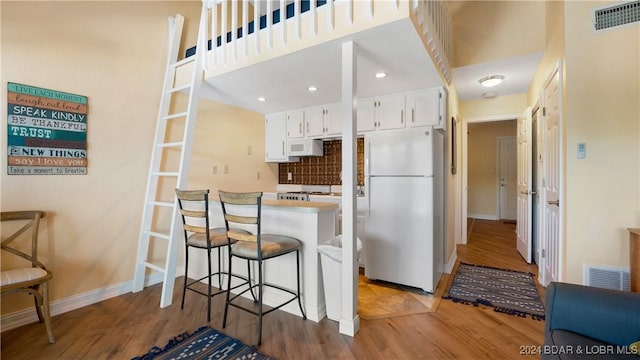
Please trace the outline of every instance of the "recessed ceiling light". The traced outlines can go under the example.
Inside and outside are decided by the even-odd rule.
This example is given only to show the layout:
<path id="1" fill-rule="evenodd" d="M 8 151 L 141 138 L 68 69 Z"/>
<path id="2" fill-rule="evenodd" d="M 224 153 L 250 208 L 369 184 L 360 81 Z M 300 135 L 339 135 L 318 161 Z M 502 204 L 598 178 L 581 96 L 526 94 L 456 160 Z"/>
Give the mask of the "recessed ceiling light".
<path id="1" fill-rule="evenodd" d="M 261 102 L 265 102 L 266 100 L 266 98 L 262 96 L 258 97 L 257 100 Z"/>
<path id="2" fill-rule="evenodd" d="M 313 86 L 309 86 L 308 89 L 309 92 L 314 92 L 318 90 L 317 87 Z"/>
<path id="3" fill-rule="evenodd" d="M 383 72 L 379 72 L 375 74 L 376 78 L 383 78 L 387 76 L 387 74 Z"/>
<path id="4" fill-rule="evenodd" d="M 497 93 L 492 91 L 488 92 L 486 92 L 482 94 L 483 97 L 488 99 L 495 98 L 497 95 Z"/>
<path id="5" fill-rule="evenodd" d="M 495 86 L 499 84 L 504 80 L 504 76 L 502 75 L 492 75 L 480 79 L 479 82 L 482 86 L 487 87 L 491 87 Z"/>

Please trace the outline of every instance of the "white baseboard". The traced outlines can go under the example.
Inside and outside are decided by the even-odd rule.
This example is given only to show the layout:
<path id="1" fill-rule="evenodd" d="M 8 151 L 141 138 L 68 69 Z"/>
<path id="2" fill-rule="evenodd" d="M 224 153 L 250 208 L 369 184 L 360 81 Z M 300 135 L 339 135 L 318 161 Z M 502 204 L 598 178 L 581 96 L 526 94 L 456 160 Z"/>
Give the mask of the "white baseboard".
<path id="1" fill-rule="evenodd" d="M 499 217 L 494 214 L 477 214 L 469 213 L 468 212 L 467 217 L 470 218 L 481 220 L 499 220 Z"/>
<path id="2" fill-rule="evenodd" d="M 445 266 L 444 272 L 448 274 L 451 274 L 457 260 L 457 251 L 454 250 L 454 251 L 451 257 L 448 262 Z"/>
<path id="3" fill-rule="evenodd" d="M 132 291 L 133 287 L 133 279 L 123 283 L 111 285 L 66 298 L 54 301 L 50 303 L 51 317 L 61 314 L 103 301 Z M 1 331 L 10 330 L 21 326 L 39 321 L 35 308 L 33 306 L 13 313 L 2 315 L 0 319 L 1 327 Z M 159 273 L 148 275 L 145 279 L 145 287 L 162 282 L 163 276 Z"/>

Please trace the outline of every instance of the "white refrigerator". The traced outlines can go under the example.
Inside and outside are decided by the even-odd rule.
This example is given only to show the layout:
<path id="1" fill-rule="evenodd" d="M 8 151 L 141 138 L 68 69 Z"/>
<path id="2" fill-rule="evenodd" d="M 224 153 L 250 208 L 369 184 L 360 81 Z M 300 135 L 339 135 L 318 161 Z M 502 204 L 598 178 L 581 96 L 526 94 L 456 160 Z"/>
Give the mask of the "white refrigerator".
<path id="1" fill-rule="evenodd" d="M 443 213 L 442 190 L 443 182 L 443 159 L 444 141 L 443 134 L 428 127 L 371 132 L 365 135 L 365 182 L 369 206 L 369 215 L 366 222 L 367 249 L 365 263 L 365 276 L 374 280 L 381 280 L 419 288 L 428 292 L 435 292 L 443 270 Z M 434 163 L 438 168 L 434 172 Z"/>

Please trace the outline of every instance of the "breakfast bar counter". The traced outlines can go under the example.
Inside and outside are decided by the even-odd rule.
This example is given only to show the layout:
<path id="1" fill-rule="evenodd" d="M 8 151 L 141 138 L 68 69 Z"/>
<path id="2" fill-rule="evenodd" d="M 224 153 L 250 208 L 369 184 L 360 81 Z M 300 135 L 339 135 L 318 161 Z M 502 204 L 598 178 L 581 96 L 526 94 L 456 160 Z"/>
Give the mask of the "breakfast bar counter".
<path id="1" fill-rule="evenodd" d="M 304 308 L 308 319 L 317 322 L 321 320 L 326 314 L 323 283 L 317 246 L 335 236 L 335 222 L 338 205 L 333 203 L 307 201 L 277 200 L 262 199 L 262 216 L 261 225 L 263 234 L 269 233 L 289 236 L 299 239 L 303 244 L 301 254 L 301 289 Z M 295 273 L 296 259 L 295 253 L 291 253 L 264 264 L 264 271 L 265 281 L 292 289 L 296 289 L 296 277 Z M 205 257 L 200 253 L 194 253 L 190 255 L 189 277 L 196 278 L 205 276 L 207 272 Z M 210 198 L 210 227 L 225 227 L 221 207 L 216 195 L 212 194 Z M 281 303 L 288 295 L 269 288 L 265 288 L 264 295 L 264 304 L 271 306 Z M 246 262 L 238 259 L 233 259 L 233 273 L 245 275 L 247 270 Z M 290 313 L 302 316 L 296 302 L 292 302 L 281 309 Z M 223 266 L 225 269 L 228 258 L 225 251 L 223 258 Z M 252 272 L 253 278 L 257 273 L 257 268 L 253 267 Z M 213 257 L 213 261 L 217 261 L 217 257 Z"/>

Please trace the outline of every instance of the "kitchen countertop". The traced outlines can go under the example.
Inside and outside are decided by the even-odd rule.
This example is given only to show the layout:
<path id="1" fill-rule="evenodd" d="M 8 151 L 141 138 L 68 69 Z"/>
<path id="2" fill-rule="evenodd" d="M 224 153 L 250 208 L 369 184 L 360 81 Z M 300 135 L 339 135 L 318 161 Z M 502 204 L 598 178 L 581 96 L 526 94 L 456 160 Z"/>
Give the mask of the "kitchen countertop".
<path id="1" fill-rule="evenodd" d="M 263 208 L 268 208 L 278 210 L 284 210 L 304 212 L 320 212 L 338 210 L 339 208 L 339 204 L 327 202 L 305 201 L 286 200 L 264 199 L 263 198 L 262 203 Z M 209 198 L 210 202 L 220 203 L 217 193 Z"/>

